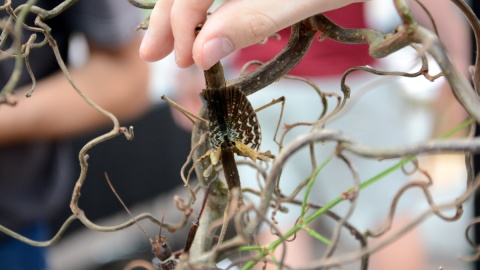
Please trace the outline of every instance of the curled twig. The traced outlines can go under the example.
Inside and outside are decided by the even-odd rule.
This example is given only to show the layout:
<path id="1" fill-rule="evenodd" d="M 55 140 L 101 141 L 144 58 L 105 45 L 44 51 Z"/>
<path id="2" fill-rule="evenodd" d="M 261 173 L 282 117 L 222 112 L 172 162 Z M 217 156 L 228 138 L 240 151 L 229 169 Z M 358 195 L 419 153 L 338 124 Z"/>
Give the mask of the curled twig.
<path id="1" fill-rule="evenodd" d="M 480 217 L 476 217 L 476 218 L 471 221 L 470 221 L 465 230 L 465 237 L 468 243 L 475 251 L 474 255 L 468 256 L 462 256 L 461 259 L 468 262 L 472 262 L 476 261 L 480 259 L 480 248 L 474 239 L 471 238 L 470 233 L 471 229 L 479 225 L 480 221 Z"/>
<path id="2" fill-rule="evenodd" d="M 360 182 L 360 178 L 357 169 L 347 157 L 343 155 L 339 152 L 338 155 L 345 163 L 351 172 L 354 180 L 354 184 L 352 189 L 348 192 L 352 194 L 350 207 L 344 217 L 339 220 L 337 225 L 334 231 L 331 242 L 332 242 L 332 245 L 328 247 L 325 253 L 325 258 L 331 257 L 333 254 L 338 244 L 340 237 L 341 230 L 345 225 L 347 221 L 353 213 L 355 208 L 359 191 Z M 364 260 L 365 264 L 369 260 Z M 364 265 L 364 270 L 366 267 Z"/>

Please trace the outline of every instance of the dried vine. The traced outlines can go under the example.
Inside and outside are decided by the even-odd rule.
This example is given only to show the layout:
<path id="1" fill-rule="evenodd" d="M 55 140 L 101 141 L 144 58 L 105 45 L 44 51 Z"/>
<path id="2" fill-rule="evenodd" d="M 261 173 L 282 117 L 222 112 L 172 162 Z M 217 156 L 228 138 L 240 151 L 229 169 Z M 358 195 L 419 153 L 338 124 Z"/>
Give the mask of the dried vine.
<path id="1" fill-rule="evenodd" d="M 368 44 L 370 56 L 380 59 L 408 46 L 414 47 L 422 61 L 422 68 L 415 73 L 381 71 L 368 67 L 353 67 L 345 72 L 340 82 L 342 95 L 322 91 L 312 82 L 304 79 L 319 95 L 323 110 L 317 121 L 312 123 L 294 123 L 287 126 L 280 137 L 280 152 L 268 168 L 252 162 L 238 161 L 237 165 L 246 164 L 258 171 L 259 189 L 231 190 L 229 196 L 235 208 L 226 208 L 227 192 L 221 182 L 212 187 L 212 192 L 200 221 L 200 225 L 189 255 L 181 258 L 178 268 L 209 267 L 236 250 L 249 254 L 233 262 L 231 266 L 238 265 L 248 270 L 261 261 L 289 269 L 284 260 L 285 250 L 279 260 L 271 256 L 272 252 L 321 216 L 326 215 L 332 217 L 338 224 L 331 239 L 316 237 L 330 244 L 323 255 L 303 269 L 316 269 L 337 266 L 360 260 L 362 269 L 368 269 L 368 256 L 394 241 L 433 214 L 447 221 L 458 219 L 463 214 L 462 204 L 474 194 L 480 184 L 480 177 L 468 183 L 466 191 L 453 202 L 439 205 L 435 204 L 429 189 L 433 179 L 414 161 L 417 155 L 452 153 L 466 154 L 467 182 L 473 178 L 470 159 L 472 154 L 480 152 L 480 139 L 471 137 L 461 139 L 448 139 L 448 133 L 444 138 L 391 148 L 378 148 L 356 142 L 351 135 L 339 130 L 325 129 L 325 124 L 343 111 L 350 97 L 350 88 L 345 81 L 352 72 L 367 72 L 379 76 L 424 77 L 431 81 L 441 76 L 445 77 L 457 99 L 472 119 L 460 125 L 459 129 L 480 121 L 480 70 L 476 67 L 480 60 L 478 50 L 472 76 L 474 86 L 460 73 L 446 53 L 437 35 L 417 24 L 405 0 L 393 0 L 402 23 L 391 33 L 383 33 L 377 30 L 343 28 L 322 14 L 315 15 L 292 25 L 292 33 L 287 45 L 276 57 L 265 63 L 253 63 L 260 66 L 254 70 L 225 83 L 225 87 L 236 87 L 249 96 L 281 78 L 288 78 L 288 72 L 300 62 L 309 48 L 317 32 L 322 32 L 322 38 L 350 44 Z M 56 16 L 76 2 L 67 0 L 51 10 L 40 9 L 32 0 L 12 10 L 10 1 L 5 1 L 0 10 L 6 10 L 10 17 L 1 24 L 0 47 L 3 53 L 1 58 L 15 58 L 15 68 L 7 84 L 0 92 L 0 104 L 16 105 L 13 92 L 24 64 L 33 82 L 31 93 L 35 88 L 35 76 L 29 67 L 29 54 L 31 50 L 43 46 L 51 46 L 62 71 L 74 89 L 85 102 L 111 120 L 113 130 L 92 140 L 83 147 L 79 154 L 81 171 L 72 194 L 70 206 L 73 213 L 50 241 L 39 241 L 28 239 L 0 225 L 0 231 L 28 244 L 36 246 L 50 246 L 59 241 L 67 228 L 75 219 L 79 219 L 89 229 L 103 232 L 121 230 L 133 224 L 133 219 L 115 226 L 100 226 L 90 221 L 78 204 L 81 189 L 88 170 L 88 151 L 98 144 L 122 134 L 131 140 L 134 130 L 121 127 L 116 117 L 90 100 L 76 85 L 59 54 L 55 41 L 45 20 Z M 384 226 L 378 231 L 362 234 L 347 220 L 355 210 L 356 198 L 359 192 L 382 178 L 382 173 L 366 182 L 361 182 L 355 164 L 347 157 L 346 153 L 377 160 L 400 158 L 400 162 L 387 170 L 401 170 L 405 164 L 415 163 L 415 171 L 422 173 L 425 180 L 412 181 L 401 188 L 392 201 L 389 214 Z M 329 162 L 317 166 L 314 145 L 327 142 L 334 143 L 336 148 L 331 158 L 338 158 L 344 162 L 353 179 L 352 188 L 322 207 L 316 206 L 307 199 L 317 173 Z M 174 230 L 184 226 L 188 217 L 187 210 L 195 199 L 195 193 L 212 181 L 216 174 L 204 175 L 211 162 L 205 155 L 211 148 L 207 139 L 208 128 L 204 121 L 196 121 L 192 135 L 192 150 L 182 171 L 181 177 L 187 185 L 194 169 L 200 183 L 185 202 L 179 199 L 178 209 L 185 212 L 185 218 L 177 225 L 161 224 L 168 228 Z M 396 205 L 406 191 L 413 188 L 421 189 L 430 208 L 424 212 L 406 226 L 377 245 L 368 244 L 368 238 L 380 236 L 389 230 L 395 218 Z M 308 146 L 310 151 L 313 170 L 311 176 L 300 183 L 290 194 L 284 195 L 277 189 L 284 165 L 291 160 L 293 154 Z M 284 233 L 267 214 L 270 209 L 277 211 L 283 210 L 285 204 L 301 205 L 302 213 L 294 227 Z M 339 256 L 334 255 L 338 247 L 340 231 L 345 228 L 349 229 L 362 246 L 357 251 Z M 451 0 L 468 19 L 475 36 L 477 49 L 480 45 L 480 22 L 463 0 Z M 254 243 L 262 224 L 267 224 L 279 238 L 265 247 Z M 225 224 L 223 220 L 234 220 L 235 236 L 216 243 L 215 229 Z M 284 145 L 285 135 L 299 125 L 308 125 L 312 127 L 309 132 Z M 243 196 L 243 192 L 249 192 L 261 198 L 259 205 L 248 203 L 237 208 Z M 443 71 L 437 75 L 429 75 L 427 54 L 431 55 Z M 334 206 L 344 201 L 350 202 L 347 214 L 340 216 L 334 212 Z M 134 6 L 145 9 L 152 9 L 154 4 L 137 0 L 128 0 Z M 25 44 L 21 43 L 21 29 L 27 29 L 34 32 Z M 140 214 L 135 220 L 148 219 L 157 224 L 162 223 L 150 214 Z M 36 14 L 35 25 L 25 25 L 26 14 Z M 328 114 L 328 99 L 331 95 L 336 98 L 336 104 Z M 455 214 L 451 216 L 442 215 L 442 209 L 455 209 Z M 13 37 L 12 48 L 4 48 L 7 37 Z M 295 198 L 301 190 L 308 191 L 302 201 Z M 203 108 L 199 117 L 207 120 L 207 111 Z M 190 161 L 193 166 L 185 177 L 184 171 Z M 38 42 L 36 34 L 41 34 L 46 37 Z M 468 231 L 477 221 L 467 228 L 467 239 L 474 246 L 468 235 Z M 314 212 L 307 215 L 307 207 Z"/>

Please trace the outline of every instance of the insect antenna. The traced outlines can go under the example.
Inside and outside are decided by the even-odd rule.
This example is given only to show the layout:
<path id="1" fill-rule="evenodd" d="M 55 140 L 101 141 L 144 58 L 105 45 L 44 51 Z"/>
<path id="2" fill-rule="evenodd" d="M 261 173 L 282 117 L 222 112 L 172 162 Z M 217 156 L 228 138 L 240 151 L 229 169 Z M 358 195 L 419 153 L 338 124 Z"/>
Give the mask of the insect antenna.
<path id="1" fill-rule="evenodd" d="M 137 225 L 148 238 L 152 247 L 152 251 L 155 255 L 156 258 L 152 259 L 152 264 L 155 268 L 160 269 L 165 269 L 165 267 L 172 267 L 166 269 L 173 269 L 177 262 L 173 260 L 169 260 L 172 254 L 170 246 L 166 237 L 162 236 L 161 234 L 157 236 L 155 240 L 151 237 L 149 235 L 140 225 L 137 220 L 129 210 L 114 188 L 109 178 L 107 173 L 105 171 L 105 178 L 111 189 L 119 201 L 130 216 Z M 162 220 L 162 224 L 160 228 L 160 233 L 163 226 L 163 222 L 164 214 Z"/>
<path id="2" fill-rule="evenodd" d="M 112 191 L 118 200 L 124 208 L 126 211 L 131 217 L 135 223 L 148 238 L 152 244 L 154 243 L 153 239 L 150 236 L 143 228 L 138 222 L 137 220 L 130 211 L 125 204 L 115 189 L 108 176 L 107 172 L 105 172 L 104 175 L 106 180 Z M 163 217 L 162 219 L 162 225 L 163 223 Z"/>
<path id="3" fill-rule="evenodd" d="M 160 225 L 159 235 L 162 235 L 162 229 L 164 222 L 165 213 L 163 212 L 162 212 L 161 227 Z"/>

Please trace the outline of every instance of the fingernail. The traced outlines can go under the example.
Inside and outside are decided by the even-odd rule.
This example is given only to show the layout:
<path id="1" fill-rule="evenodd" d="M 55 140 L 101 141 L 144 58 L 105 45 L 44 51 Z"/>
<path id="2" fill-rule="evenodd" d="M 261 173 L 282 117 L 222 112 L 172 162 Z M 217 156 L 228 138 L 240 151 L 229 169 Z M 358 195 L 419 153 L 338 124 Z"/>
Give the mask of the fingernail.
<path id="1" fill-rule="evenodd" d="M 209 68 L 226 56 L 233 52 L 234 48 L 232 42 L 228 39 L 224 37 L 219 37 L 210 40 L 205 43 L 203 47 L 203 52 L 204 62 L 205 68 Z"/>

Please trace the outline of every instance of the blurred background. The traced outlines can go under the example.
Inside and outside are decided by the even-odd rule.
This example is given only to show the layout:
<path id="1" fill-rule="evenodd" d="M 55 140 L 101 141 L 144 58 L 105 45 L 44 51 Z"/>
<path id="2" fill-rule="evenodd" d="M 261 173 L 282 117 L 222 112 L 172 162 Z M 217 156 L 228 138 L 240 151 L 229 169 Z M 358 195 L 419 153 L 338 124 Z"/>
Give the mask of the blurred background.
<path id="1" fill-rule="evenodd" d="M 127 141 L 121 136 L 94 147 L 89 153 L 89 169 L 79 204 L 89 218 L 101 225 L 114 225 L 130 219 L 103 178 L 106 171 L 118 192 L 133 214 L 148 212 L 160 218 L 165 212 L 165 221 L 171 223 L 179 222 L 181 215 L 173 205 L 173 195 L 186 196 L 186 192 L 178 174 L 190 150 L 190 127 L 187 121 L 159 98 L 166 94 L 191 111 L 197 112 L 201 105 L 198 95 L 204 87 L 203 72 L 195 68 L 181 69 L 174 64 L 173 56 L 159 62 L 150 64 L 150 76 L 149 89 L 151 105 L 147 112 L 134 121 L 122 122 L 122 126 L 135 126 L 135 137 L 133 141 Z M 48 261 L 51 269 L 119 269 L 132 259 L 145 259 L 150 261 L 153 256 L 148 239 L 136 225 L 118 232 L 102 233 L 87 230 L 79 221 L 75 221 L 60 242 L 48 250 Z M 431 83 L 423 79 L 399 79 L 389 78 L 380 80 L 372 75 L 359 80 L 352 79 L 351 89 L 366 89 L 364 93 L 353 93 L 352 99 L 373 92 L 376 87 L 363 87 L 381 82 L 396 88 L 397 106 L 390 108 L 403 114 L 402 125 L 406 128 L 403 132 L 407 142 L 421 141 L 430 138 L 435 128 L 434 105 L 442 80 Z M 464 236 L 464 230 L 473 210 L 467 204 L 462 219 L 453 223 L 447 223 L 434 217 L 418 226 L 419 231 L 410 241 L 418 241 L 425 251 L 425 259 L 429 269 L 471 269 L 471 265 L 461 262 L 457 257 L 470 254 Z M 463 155 L 445 155 L 421 159 L 422 168 L 427 168 L 435 181 L 434 194 L 437 202 L 450 201 L 464 190 L 465 170 L 462 165 Z M 386 32 L 391 31 L 399 22 L 391 1 L 371 0 L 365 7 L 368 26 Z M 418 61 L 413 50 L 405 49 L 375 63 L 386 70 L 418 70 L 413 63 Z M 75 176 L 79 173 L 77 153 L 86 142 L 109 129 L 104 129 L 74 138 L 71 143 L 75 154 L 71 157 L 76 169 Z M 72 39 L 71 62 L 81 64 L 84 57 L 80 52 L 87 46 L 84 38 L 78 36 Z M 52 233 L 56 231 L 71 213 L 66 199 L 64 209 L 50 221 Z M 182 248 L 185 242 L 186 230 L 167 235 L 175 250 Z M 235 66 L 237 56 L 233 55 L 223 62 L 230 78 L 238 76 L 238 70 Z M 256 108 L 272 97 L 279 97 L 275 91 L 269 96 L 254 95 L 250 98 Z M 158 232 L 158 227 L 146 222 L 140 222 L 152 237 Z M 260 124 L 271 121 L 271 115 L 259 113 Z M 287 98 L 287 107 L 293 108 L 299 105 L 295 100 Z M 265 128 L 267 133 L 262 137 L 267 138 L 272 128 Z M 382 257 L 396 256 L 387 251 Z M 291 87 L 291 83 L 282 81 L 278 83 Z M 430 74 L 435 74 L 436 67 L 432 66 Z M 294 87 L 308 87 L 296 83 Z M 287 108 L 287 116 L 294 113 Z M 402 252 L 403 245 L 394 252 Z M 411 209 L 413 215 L 418 209 Z M 268 151 L 269 146 L 261 147 Z M 419 208 L 426 206 L 418 203 Z M 412 207 L 409 203 L 405 208 Z M 386 269 L 380 267 L 371 269 Z"/>

